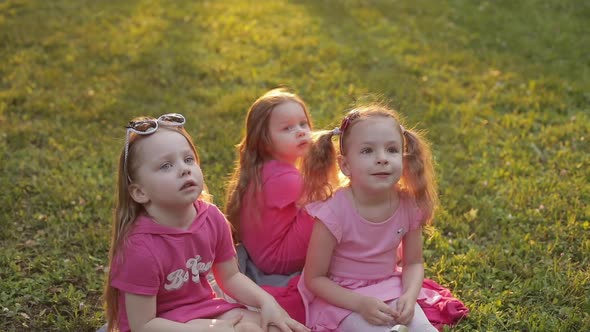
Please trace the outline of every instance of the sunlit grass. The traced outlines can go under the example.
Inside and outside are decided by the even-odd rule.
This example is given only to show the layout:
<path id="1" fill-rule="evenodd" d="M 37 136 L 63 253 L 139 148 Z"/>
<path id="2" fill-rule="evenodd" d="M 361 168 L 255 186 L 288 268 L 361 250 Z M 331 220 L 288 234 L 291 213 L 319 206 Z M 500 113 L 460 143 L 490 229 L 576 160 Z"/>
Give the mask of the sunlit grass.
<path id="1" fill-rule="evenodd" d="M 104 322 L 100 299 L 107 258 L 116 156 L 123 143 L 125 123 L 134 116 L 179 112 L 185 114 L 201 154 L 206 181 L 219 206 L 224 206 L 224 184 L 232 167 L 247 107 L 265 90 L 280 85 L 289 86 L 307 101 L 317 128 L 332 127 L 355 100 L 386 99 L 406 116 L 408 124 L 427 130 L 437 162 L 442 206 L 425 244 L 426 275 L 449 288 L 471 309 L 471 315 L 453 330 L 462 331 L 581 331 L 590 329 L 590 189 L 589 182 L 590 82 L 590 37 L 586 28 L 590 15 L 590 5 L 577 1 L 352 1 L 117 1 L 55 1 L 9 0 L 0 3 L 0 247 L 0 330 L 50 330 L 93 331 Z"/>

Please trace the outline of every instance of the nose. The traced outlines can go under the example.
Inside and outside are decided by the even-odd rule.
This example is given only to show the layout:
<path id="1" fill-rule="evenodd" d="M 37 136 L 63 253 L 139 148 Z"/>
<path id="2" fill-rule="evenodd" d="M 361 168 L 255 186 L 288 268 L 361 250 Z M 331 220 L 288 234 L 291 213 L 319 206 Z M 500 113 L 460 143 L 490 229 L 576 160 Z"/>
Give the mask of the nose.
<path id="1" fill-rule="evenodd" d="M 389 162 L 387 158 L 386 159 L 386 154 L 383 152 L 378 152 L 377 157 L 377 164 L 380 165 L 387 165 Z"/>
<path id="2" fill-rule="evenodd" d="M 303 137 L 307 135 L 308 131 L 306 128 L 300 127 L 298 131 L 297 132 L 297 136 L 298 138 Z"/>
<path id="3" fill-rule="evenodd" d="M 183 164 L 181 172 L 181 176 L 189 175 L 191 174 L 191 170 L 189 166 L 190 165 Z"/>
<path id="4" fill-rule="evenodd" d="M 378 159 L 377 164 L 382 165 L 387 165 L 388 163 L 388 161 L 386 160 L 379 160 Z"/>

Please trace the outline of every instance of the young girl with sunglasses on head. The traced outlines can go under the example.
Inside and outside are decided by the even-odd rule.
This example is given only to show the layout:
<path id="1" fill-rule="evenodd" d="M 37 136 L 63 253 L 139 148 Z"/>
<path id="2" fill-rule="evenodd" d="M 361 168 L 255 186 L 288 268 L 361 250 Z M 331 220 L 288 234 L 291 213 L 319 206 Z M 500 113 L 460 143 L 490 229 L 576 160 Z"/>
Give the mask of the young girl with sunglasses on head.
<path id="1" fill-rule="evenodd" d="M 207 195 L 196 149 L 190 136 L 183 127 L 185 120 L 181 114 L 167 114 L 157 118 L 138 118 L 128 124 L 125 144 L 118 162 L 118 194 L 114 216 L 110 255 L 110 266 L 105 295 L 109 331 L 293 331 L 308 331 L 305 327 L 289 317 L 273 298 L 238 271 L 229 225 L 217 207 L 206 200 Z M 260 313 L 245 309 L 243 305 L 229 302 L 216 297 L 207 279 L 210 270 L 223 291 L 240 302 L 260 309 Z"/>
<path id="2" fill-rule="evenodd" d="M 251 106 L 246 116 L 245 135 L 238 145 L 239 155 L 234 173 L 228 187 L 226 213 L 236 232 L 236 237 L 242 244 L 256 268 L 266 274 L 275 274 L 288 275 L 302 270 L 314 220 L 301 208 L 301 199 L 303 191 L 303 180 L 297 165 L 307 151 L 311 143 L 311 120 L 306 105 L 300 97 L 283 89 L 274 89 L 259 97 Z"/>
<path id="3" fill-rule="evenodd" d="M 422 288 L 424 273 L 422 255 L 422 227 L 431 222 L 437 201 L 431 153 L 428 144 L 416 131 L 404 129 L 396 112 L 381 106 L 371 105 L 351 111 L 344 119 L 339 128 L 321 134 L 311 148 L 304 167 L 306 179 L 322 184 L 309 194 L 321 200 L 305 206 L 307 210 L 315 219 L 304 270 L 299 287 L 306 309 L 306 324 L 313 331 L 398 331 L 403 324 L 411 331 L 436 331 L 416 301 L 432 295 Z M 343 187 L 337 179 L 336 163 L 349 183 Z M 332 141 L 333 135 L 339 135 L 338 153 Z M 403 254 L 398 257 L 398 247 L 400 243 Z M 400 259 L 402 267 L 396 267 Z"/>

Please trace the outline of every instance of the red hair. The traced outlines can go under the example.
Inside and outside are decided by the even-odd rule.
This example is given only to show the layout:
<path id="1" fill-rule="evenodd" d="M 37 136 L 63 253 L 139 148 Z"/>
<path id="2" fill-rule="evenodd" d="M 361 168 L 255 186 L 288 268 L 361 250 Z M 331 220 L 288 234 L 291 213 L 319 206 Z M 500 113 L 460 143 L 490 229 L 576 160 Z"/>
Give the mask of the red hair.
<path id="1" fill-rule="evenodd" d="M 238 156 L 233 174 L 229 180 L 227 192 L 227 199 L 225 211 L 230 222 L 234 229 L 234 240 L 239 243 L 240 233 L 240 213 L 242 201 L 249 189 L 254 191 L 254 203 L 261 204 L 262 197 L 255 194 L 260 192 L 262 187 L 261 170 L 265 161 L 271 159 L 270 148 L 272 143 L 270 138 L 269 125 L 270 115 L 276 106 L 291 101 L 300 104 L 303 109 L 310 127 L 312 127 L 311 118 L 304 102 L 299 96 L 284 89 L 278 88 L 267 92 L 256 100 L 250 107 L 246 116 L 244 137 L 237 146 Z"/>

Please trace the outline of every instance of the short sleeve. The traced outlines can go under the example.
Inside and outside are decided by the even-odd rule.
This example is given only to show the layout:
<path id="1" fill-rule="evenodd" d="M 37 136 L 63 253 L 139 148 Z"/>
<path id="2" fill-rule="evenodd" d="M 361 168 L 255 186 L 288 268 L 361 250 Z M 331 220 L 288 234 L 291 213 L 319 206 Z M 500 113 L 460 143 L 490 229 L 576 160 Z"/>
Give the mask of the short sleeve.
<path id="1" fill-rule="evenodd" d="M 225 217 L 215 205 L 211 205 L 209 208 L 210 217 L 212 221 L 215 225 L 214 227 L 217 231 L 217 237 L 215 251 L 215 257 L 214 262 L 217 263 L 226 261 L 236 256 L 236 251 L 234 246 L 229 223 Z"/>
<path id="2" fill-rule="evenodd" d="M 263 185 L 264 199 L 266 205 L 270 207 L 283 208 L 291 204 L 295 204 L 299 198 L 302 192 L 303 184 L 301 176 L 295 169 L 290 171 L 284 172 L 278 174 L 274 174 L 266 180 Z"/>
<path id="3" fill-rule="evenodd" d="M 136 238 L 132 236 L 125 244 L 121 253 L 116 257 L 113 265 L 111 285 L 112 286 L 124 292 L 142 295 L 157 295 L 161 281 L 157 263 L 154 256 L 148 248 L 150 247 L 147 239 L 143 238 Z"/>
<path id="4" fill-rule="evenodd" d="M 336 239 L 337 243 L 340 243 L 342 236 L 342 224 L 337 216 L 329 205 L 328 201 L 324 202 L 314 202 L 307 205 L 305 207 L 309 215 L 322 222 L 326 227 L 332 234 Z"/>
<path id="5" fill-rule="evenodd" d="M 424 220 L 424 215 L 423 211 L 416 206 L 416 204 L 412 204 L 410 208 L 409 215 L 409 229 L 411 230 L 415 230 L 421 228 Z"/>

